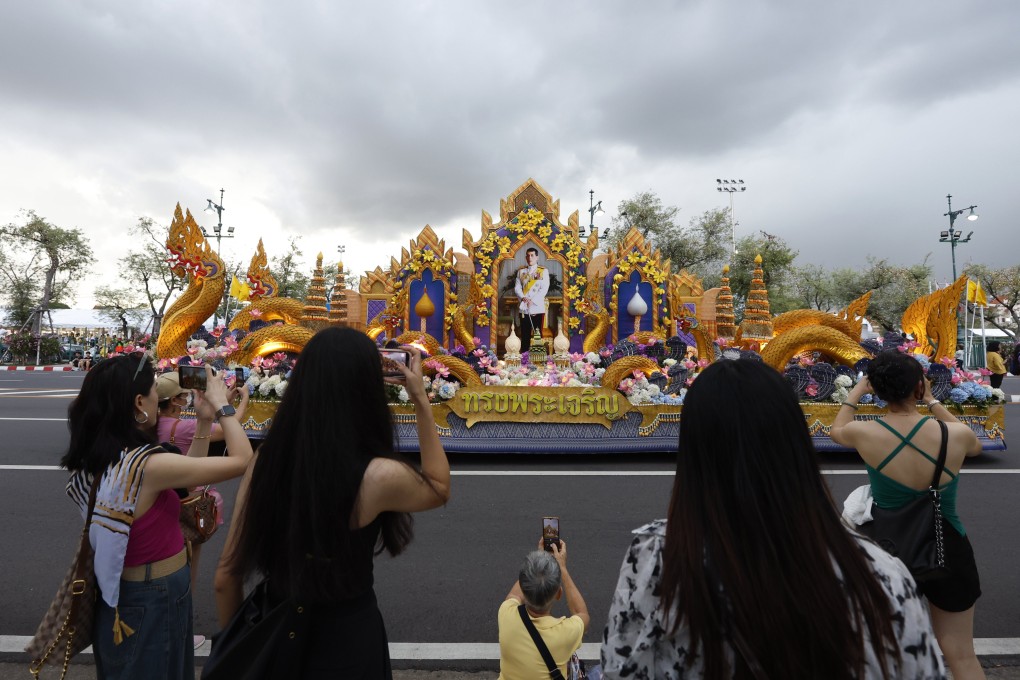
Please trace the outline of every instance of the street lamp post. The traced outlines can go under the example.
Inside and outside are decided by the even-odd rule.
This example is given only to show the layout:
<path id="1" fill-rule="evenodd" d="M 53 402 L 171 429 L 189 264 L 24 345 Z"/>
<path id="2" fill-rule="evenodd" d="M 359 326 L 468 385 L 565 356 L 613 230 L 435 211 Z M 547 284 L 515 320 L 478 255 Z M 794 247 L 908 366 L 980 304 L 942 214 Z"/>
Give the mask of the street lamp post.
<path id="1" fill-rule="evenodd" d="M 594 200 L 594 190 L 589 190 L 590 198 L 590 202 L 589 213 L 590 217 L 589 228 L 589 232 L 592 236 L 596 234 L 594 227 L 594 214 L 604 214 L 604 210 L 601 206 L 602 201 L 595 203 Z M 585 236 L 583 224 L 579 231 L 579 236 Z"/>
<path id="2" fill-rule="evenodd" d="M 216 239 L 217 243 L 216 254 L 221 255 L 221 242 L 222 238 L 234 238 L 234 226 L 228 227 L 226 235 L 223 234 L 222 214 L 224 211 L 223 203 L 224 189 L 221 188 L 221 196 L 218 204 L 211 199 L 207 199 L 208 204 L 204 211 L 210 212 L 216 211 L 218 220 L 217 225 L 213 229 L 213 235 Z M 225 285 L 223 301 L 225 306 L 229 291 L 229 287 Z M 218 308 L 214 313 L 214 325 L 218 325 Z M 203 226 L 202 233 L 207 239 L 210 235 Z"/>
<path id="3" fill-rule="evenodd" d="M 741 179 L 733 179 L 727 180 L 721 179 L 717 179 L 717 192 L 729 193 L 729 202 L 730 204 L 729 213 L 731 233 L 731 259 L 736 254 L 735 239 L 734 204 L 733 199 L 735 193 L 741 193 L 746 191 L 747 187 L 745 181 Z"/>
<path id="4" fill-rule="evenodd" d="M 962 237 L 962 231 L 958 231 L 954 229 L 954 224 L 957 218 L 965 212 L 969 211 L 971 213 L 966 217 L 970 221 L 975 221 L 979 217 L 974 211 L 977 206 L 973 205 L 954 211 L 951 204 L 952 195 L 947 195 L 947 199 L 949 211 L 943 215 L 949 217 L 950 227 L 949 231 L 941 231 L 940 236 L 940 242 L 944 243 L 948 242 L 951 246 L 953 281 L 957 280 L 957 273 L 955 259 L 955 248 L 958 243 L 966 243 L 970 241 L 974 231 L 969 232 L 966 237 Z"/>
<path id="5" fill-rule="evenodd" d="M 963 213 L 969 210 L 968 221 L 975 221 L 979 216 L 973 211 L 977 206 L 973 205 L 953 211 L 951 201 L 952 195 L 947 195 L 948 211 L 944 216 L 949 217 L 950 227 L 949 231 L 940 231 L 940 242 L 944 243 L 948 242 L 951 246 L 953 281 L 957 280 L 957 272 L 955 260 L 955 249 L 957 244 L 969 242 L 974 232 L 970 231 L 966 237 L 962 237 L 962 231 L 957 231 L 954 226 L 956 219 Z M 957 331 L 957 343 L 961 338 L 959 318 L 958 316 Z M 968 338 L 969 334 L 964 333 L 964 344 L 969 345 Z M 965 366 L 969 358 L 965 350 Z"/>

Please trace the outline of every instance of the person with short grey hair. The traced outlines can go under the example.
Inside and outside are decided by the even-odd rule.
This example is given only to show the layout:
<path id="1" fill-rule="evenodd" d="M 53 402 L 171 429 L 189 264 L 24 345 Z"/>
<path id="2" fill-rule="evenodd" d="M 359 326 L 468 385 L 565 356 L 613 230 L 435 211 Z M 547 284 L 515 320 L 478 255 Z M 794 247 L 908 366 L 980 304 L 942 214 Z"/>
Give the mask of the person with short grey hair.
<path id="1" fill-rule="evenodd" d="M 535 627 L 563 676 L 567 677 L 566 665 L 572 655 L 579 649 L 590 619 L 584 600 L 566 568 L 567 548 L 561 538 L 558 547 L 555 543 L 550 546 L 551 552 L 536 550 L 526 556 L 517 580 L 499 609 L 498 618 L 500 653 L 500 680 L 530 680 L 549 676 L 549 670 L 522 617 L 522 611 Z M 554 602 L 565 596 L 570 617 L 553 617 L 551 613 Z M 539 547 L 544 546 L 540 539 Z"/>

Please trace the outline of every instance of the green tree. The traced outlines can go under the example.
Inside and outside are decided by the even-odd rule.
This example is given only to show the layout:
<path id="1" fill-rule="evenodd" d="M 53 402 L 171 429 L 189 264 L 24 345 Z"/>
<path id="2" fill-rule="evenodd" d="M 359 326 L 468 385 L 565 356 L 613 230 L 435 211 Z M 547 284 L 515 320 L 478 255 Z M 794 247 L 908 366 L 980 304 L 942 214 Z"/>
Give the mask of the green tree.
<path id="1" fill-rule="evenodd" d="M 289 242 L 289 250 L 283 255 L 270 258 L 270 270 L 279 285 L 279 296 L 300 299 L 305 297 L 310 280 L 311 267 L 305 267 L 300 258 L 304 255 L 298 246 L 299 237 L 290 237 Z"/>
<path id="2" fill-rule="evenodd" d="M 832 298 L 832 311 L 842 308 L 869 291 L 873 292 L 867 312 L 867 318 L 885 331 L 894 331 L 901 328 L 902 316 L 907 307 L 920 297 L 928 294 L 932 269 L 927 256 L 922 262 L 909 266 L 896 265 L 883 258 L 868 257 L 868 267 L 861 269 L 843 268 L 832 271 L 830 275 Z"/>
<path id="3" fill-rule="evenodd" d="M 983 310 L 986 322 L 1001 330 L 1011 333 L 1015 335 L 1020 327 L 1020 265 L 1016 265 L 999 269 L 993 269 L 981 264 L 969 264 L 966 268 L 964 273 L 973 280 L 980 282 L 989 304 L 1000 304 L 1013 323 L 1001 324 L 996 319 L 996 308 L 991 308 Z M 975 308 L 970 302 L 969 306 L 972 312 Z"/>
<path id="4" fill-rule="evenodd" d="M 143 238 L 141 247 L 133 250 L 119 260 L 122 278 L 133 288 L 142 294 L 151 312 L 153 337 L 158 337 L 165 311 L 175 292 L 183 290 L 186 280 L 176 276 L 166 262 L 167 255 L 165 245 L 170 228 L 158 224 L 150 218 L 142 216 L 132 230 L 133 233 Z"/>
<path id="5" fill-rule="evenodd" d="M 805 309 L 815 309 L 825 311 L 834 311 L 836 295 L 833 288 L 832 272 L 816 264 L 808 264 L 793 270 L 791 278 L 791 297 L 796 301 L 796 308 Z"/>
<path id="6" fill-rule="evenodd" d="M 38 293 L 37 308 L 48 309 L 51 302 L 65 298 L 73 299 L 73 284 L 88 273 L 93 259 L 92 248 L 79 228 L 65 229 L 49 223 L 31 210 L 24 213 L 24 224 L 10 223 L 0 228 L 0 273 L 6 280 L 6 295 L 13 291 L 23 299 L 25 294 L 33 291 L 27 281 L 42 281 L 41 289 Z M 40 319 L 37 314 L 33 327 L 33 335 L 40 335 Z"/>
<path id="7" fill-rule="evenodd" d="M 130 329 L 140 330 L 147 312 L 143 296 L 131 288 L 117 288 L 106 286 L 100 286 L 95 289 L 97 315 L 104 319 L 120 325 L 121 337 L 126 339 L 131 337 Z"/>

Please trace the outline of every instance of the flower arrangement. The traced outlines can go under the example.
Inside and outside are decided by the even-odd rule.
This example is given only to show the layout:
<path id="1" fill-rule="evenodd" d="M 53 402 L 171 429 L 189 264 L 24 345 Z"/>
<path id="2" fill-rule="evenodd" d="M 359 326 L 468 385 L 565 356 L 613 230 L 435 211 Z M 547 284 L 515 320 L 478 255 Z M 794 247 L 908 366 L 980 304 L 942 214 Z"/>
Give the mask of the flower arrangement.
<path id="1" fill-rule="evenodd" d="M 282 398 L 287 388 L 289 378 L 297 359 L 279 351 L 270 357 L 256 357 L 252 362 L 250 369 L 246 369 L 247 377 L 245 383 L 251 397 L 268 401 L 277 401 Z"/>

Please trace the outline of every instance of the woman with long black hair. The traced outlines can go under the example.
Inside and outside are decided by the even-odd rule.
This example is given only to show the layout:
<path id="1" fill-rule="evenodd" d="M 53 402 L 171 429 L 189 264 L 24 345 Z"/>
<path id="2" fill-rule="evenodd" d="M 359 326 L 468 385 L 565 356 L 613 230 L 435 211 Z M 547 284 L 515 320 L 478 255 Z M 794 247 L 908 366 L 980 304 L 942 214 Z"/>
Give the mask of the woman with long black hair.
<path id="1" fill-rule="evenodd" d="M 240 485 L 232 526 L 216 578 L 217 604 L 221 626 L 226 626 L 242 602 L 244 577 L 263 576 L 272 606 L 286 602 L 297 618 L 291 657 L 279 654 L 267 662 L 269 677 L 391 678 L 386 634 L 373 589 L 373 557 L 384 550 L 397 556 L 412 539 L 412 513 L 445 505 L 450 495 L 450 469 L 436 429 L 422 378 L 420 354 L 412 348 L 410 366 L 401 367 L 403 384 L 414 405 L 421 456 L 420 468 L 394 454 L 394 436 L 378 349 L 364 333 L 348 328 L 327 328 L 317 333 L 302 350 L 269 431 Z"/>
<path id="2" fill-rule="evenodd" d="M 609 613 L 601 654 L 605 678 L 841 678 L 942 678 L 944 674 L 927 615 L 915 592 L 913 580 L 902 564 L 865 539 L 847 532 L 821 477 L 811 439 L 793 391 L 779 373 L 763 364 L 746 360 L 722 360 L 711 365 L 695 380 L 685 398 L 680 431 L 678 462 L 667 518 L 638 528 L 623 564 Z"/>
<path id="3" fill-rule="evenodd" d="M 156 445 L 155 430 L 158 397 L 153 368 L 146 353 L 109 357 L 87 373 L 79 393 L 68 409 L 70 445 L 60 464 L 73 472 L 66 488 L 85 516 L 94 484 L 97 492 L 89 539 L 95 551 L 94 566 L 101 597 L 97 599 L 93 643 L 98 677 L 105 680 L 151 678 L 186 680 L 194 677 L 190 564 L 179 523 L 180 503 L 175 489 L 217 483 L 242 475 L 253 453 L 248 439 L 232 411 L 223 380 L 207 368 L 207 391 L 194 393 L 201 437 L 207 438 L 212 421 L 217 416 L 228 445 L 228 456 L 195 458 L 168 453 Z"/>

